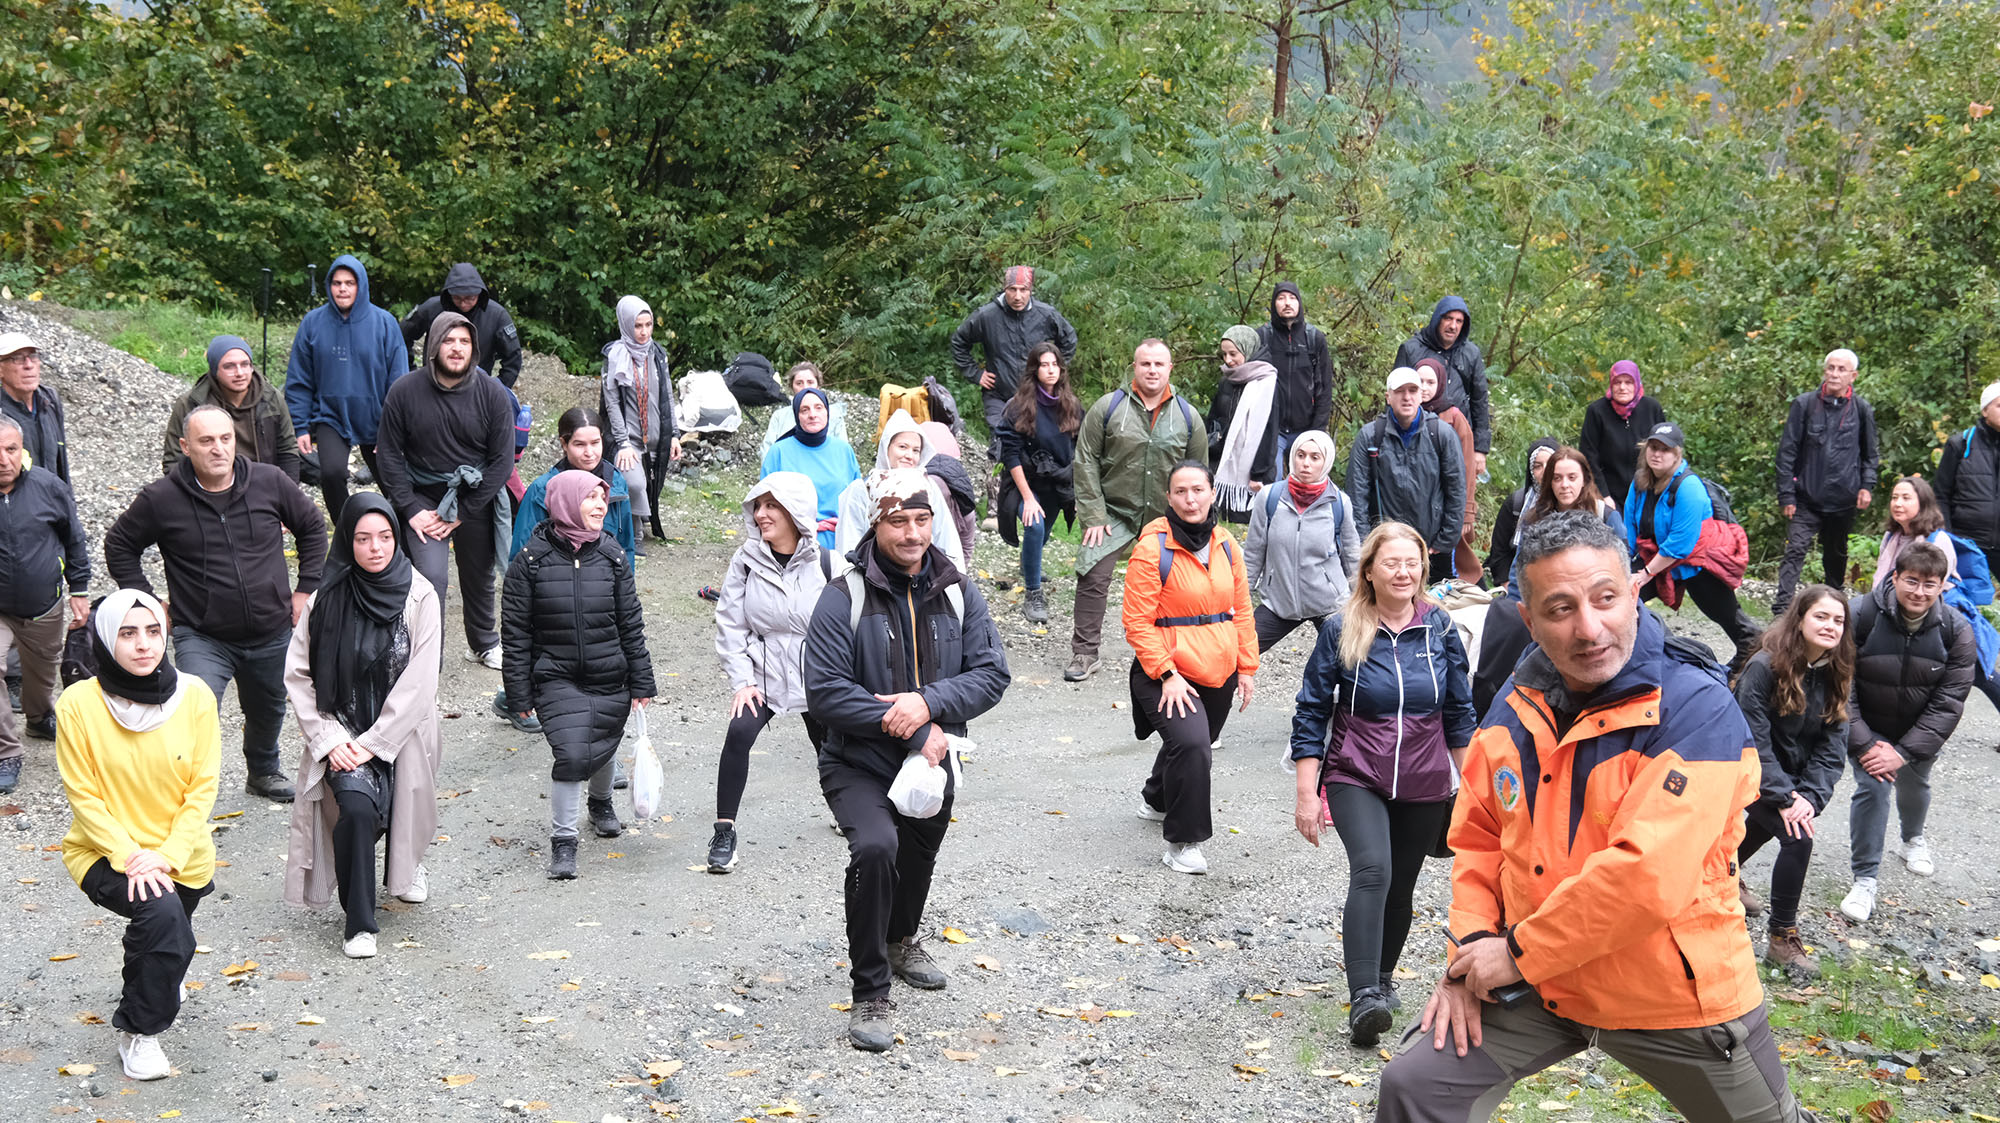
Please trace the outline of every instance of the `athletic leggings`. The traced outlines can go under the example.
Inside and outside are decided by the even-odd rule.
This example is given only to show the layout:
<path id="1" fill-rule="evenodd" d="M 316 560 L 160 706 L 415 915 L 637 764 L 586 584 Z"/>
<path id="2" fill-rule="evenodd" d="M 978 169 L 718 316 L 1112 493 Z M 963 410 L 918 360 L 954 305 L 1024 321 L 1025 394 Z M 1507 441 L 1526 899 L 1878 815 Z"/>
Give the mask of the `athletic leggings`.
<path id="1" fill-rule="evenodd" d="M 345 502 L 349 495 L 349 462 L 351 447 L 345 438 L 329 424 L 313 425 L 311 435 L 314 443 L 321 476 L 321 485 L 331 525 L 337 525 Z M 380 483 L 375 444 L 360 445 L 364 461 Z"/>
<path id="2" fill-rule="evenodd" d="M 1451 807 L 1450 801 L 1419 803 L 1387 800 L 1369 790 L 1345 783 L 1329 783 L 1324 786 L 1335 829 L 1346 849 L 1350 877 L 1341 926 L 1349 991 L 1385 985 L 1400 958 L 1412 921 L 1413 891 L 1425 859 L 1438 838 Z"/>
<path id="3" fill-rule="evenodd" d="M 716 820 L 736 820 L 747 779 L 750 750 L 764 727 L 776 716 L 772 708 L 760 699 L 751 710 L 731 719 L 725 737 L 718 766 L 716 805 Z M 822 746 L 826 735 L 826 727 L 808 714 L 801 713 L 808 737 L 816 751 Z"/>
<path id="4" fill-rule="evenodd" d="M 1772 930 L 1794 927 L 1814 841 L 1810 836 L 1794 837 L 1787 833 L 1779 811 L 1760 800 L 1746 809 L 1746 833 L 1738 852 L 1739 867 L 1769 841 L 1776 838 L 1781 847 L 1773 869 L 1767 923 Z"/>

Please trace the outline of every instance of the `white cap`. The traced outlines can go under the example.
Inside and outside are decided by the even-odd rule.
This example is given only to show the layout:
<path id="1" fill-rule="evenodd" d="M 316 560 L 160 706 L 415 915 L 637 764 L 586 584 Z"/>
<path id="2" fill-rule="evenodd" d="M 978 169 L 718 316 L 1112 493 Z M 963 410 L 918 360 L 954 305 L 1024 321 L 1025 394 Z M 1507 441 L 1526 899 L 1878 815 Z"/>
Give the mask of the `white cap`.
<path id="1" fill-rule="evenodd" d="M 1387 376 L 1386 390 L 1392 392 L 1407 386 L 1413 386 L 1420 387 L 1422 382 L 1421 377 L 1417 371 L 1409 367 L 1398 367 Z"/>
<path id="2" fill-rule="evenodd" d="M 19 332 L 0 333 L 0 357 L 10 356 L 23 349 L 35 349 L 39 351 L 40 347 L 29 335 Z"/>
<path id="3" fill-rule="evenodd" d="M 1980 395 L 1980 410 L 1982 414 L 1990 403 L 2000 398 L 2000 380 L 1985 386 Z"/>

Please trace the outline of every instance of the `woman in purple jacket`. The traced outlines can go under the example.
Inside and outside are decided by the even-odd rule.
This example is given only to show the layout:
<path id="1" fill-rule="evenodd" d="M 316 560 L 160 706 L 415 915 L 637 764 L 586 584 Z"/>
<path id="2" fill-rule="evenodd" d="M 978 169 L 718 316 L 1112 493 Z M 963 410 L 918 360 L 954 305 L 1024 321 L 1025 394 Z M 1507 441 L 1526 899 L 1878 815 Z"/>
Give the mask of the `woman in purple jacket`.
<path id="1" fill-rule="evenodd" d="M 1297 764 L 1296 826 L 1308 842 L 1319 845 L 1322 791 L 1350 863 L 1342 935 L 1350 996 L 1349 1027 L 1352 1043 L 1369 1048 L 1390 1028 L 1398 1003 L 1391 979 L 1410 927 L 1415 880 L 1450 816 L 1458 763 L 1477 726 L 1466 655 L 1450 616 L 1424 590 L 1427 548 L 1421 536 L 1406 524 L 1390 522 L 1376 526 L 1363 542 L 1356 580 L 1343 610 L 1322 627 L 1297 696 L 1290 755 Z"/>

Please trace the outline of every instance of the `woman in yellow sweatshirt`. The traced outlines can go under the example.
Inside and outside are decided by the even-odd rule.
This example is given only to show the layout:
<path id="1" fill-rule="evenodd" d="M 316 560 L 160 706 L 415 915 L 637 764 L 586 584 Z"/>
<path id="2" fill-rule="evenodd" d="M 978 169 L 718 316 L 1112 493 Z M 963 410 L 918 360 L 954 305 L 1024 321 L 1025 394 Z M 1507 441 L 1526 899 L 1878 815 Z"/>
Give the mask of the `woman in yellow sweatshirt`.
<path id="1" fill-rule="evenodd" d="M 181 1003 L 181 984 L 196 947 L 190 919 L 200 899 L 211 891 L 216 858 L 208 822 L 218 790 L 219 732 L 214 696 L 198 678 L 178 675 L 165 653 L 166 612 L 156 599 L 138 590 L 118 590 L 99 602 L 93 623 L 93 643 L 100 674 L 66 689 L 58 702 L 57 760 L 74 821 L 63 841 L 64 862 L 71 876 L 94 903 L 126 918 L 123 996 L 113 1018 L 125 1074 L 136 1081 L 167 1077 L 172 1070 L 155 1037 L 173 1024 Z"/>

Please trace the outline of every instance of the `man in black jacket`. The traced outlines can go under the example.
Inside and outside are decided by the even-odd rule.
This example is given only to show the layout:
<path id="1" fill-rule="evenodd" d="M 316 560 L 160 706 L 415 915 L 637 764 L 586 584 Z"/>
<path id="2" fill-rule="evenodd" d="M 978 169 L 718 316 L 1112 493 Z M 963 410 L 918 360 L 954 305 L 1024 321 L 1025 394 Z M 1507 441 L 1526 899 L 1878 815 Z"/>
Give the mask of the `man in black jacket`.
<path id="1" fill-rule="evenodd" d="M 175 666 L 202 679 L 219 700 L 233 678 L 244 717 L 243 744 L 250 794 L 288 802 L 294 792 L 280 765 L 278 740 L 287 706 L 283 671 L 293 625 L 321 581 L 327 549 L 326 521 L 305 493 L 276 467 L 250 461 L 236 453 L 234 419 L 218 405 L 203 405 L 189 412 L 184 422 L 183 459 L 170 474 L 145 486 L 105 536 L 105 558 L 117 586 L 153 592 L 140 561 L 145 548 L 158 543 L 165 572 Z M 284 531 L 292 533 L 298 559 L 296 584 L 289 571 L 284 548 Z"/>
<path id="2" fill-rule="evenodd" d="M 1979 421 L 1948 439 L 1937 469 L 1936 493 L 1945 521 L 1946 529 L 1977 544 L 1985 554 L 1992 572 L 2000 575 L 2000 381 L 1984 386 L 1979 399 Z"/>
<path id="3" fill-rule="evenodd" d="M 1270 320 L 1257 328 L 1259 347 L 1257 353 L 1246 357 L 1270 363 L 1277 372 L 1272 415 L 1278 436 L 1276 455 L 1279 465 L 1289 464 L 1289 450 L 1294 439 L 1301 433 L 1329 427 L 1332 398 L 1332 367 L 1327 339 L 1323 331 L 1307 323 L 1300 288 L 1288 280 L 1276 284 L 1270 304 Z"/>
<path id="4" fill-rule="evenodd" d="M 377 448 L 383 492 L 407 524 L 403 536 L 415 566 L 445 598 L 449 554 L 456 552 L 469 660 L 499 670 L 502 663 L 494 600 L 495 560 L 507 556 L 512 527 L 499 500 L 512 469 L 515 443 L 513 398 L 496 380 L 480 378 L 471 323 L 457 312 L 445 311 L 434 319 L 426 341 L 424 365 L 392 384 L 384 403 Z"/>
<path id="5" fill-rule="evenodd" d="M 49 470 L 26 467 L 21 428 L 13 418 L 0 415 L 0 575 L 0 662 L 16 647 L 20 648 L 23 679 L 22 714 L 28 735 L 49 741 L 55 737 L 54 702 L 65 631 L 64 588 L 68 589 L 68 629 L 80 628 L 88 614 L 86 596 L 91 575 L 87 544 L 70 489 Z M 18 783 L 24 753 L 12 706 L 5 692 L 0 692 L 0 794 L 12 791 Z"/>
<path id="6" fill-rule="evenodd" d="M 1944 550 L 1926 541 L 1903 547 L 1891 580 L 1852 600 L 1849 613 L 1857 645 L 1848 732 L 1855 784 L 1850 817 L 1852 888 L 1839 907 L 1849 918 L 1864 922 L 1872 913 L 1890 803 L 1893 798 L 1900 822 L 1903 859 L 1913 874 L 1929 877 L 1935 869 L 1923 831 L 1931 793 L 1928 778 L 1936 758 L 1956 728 L 1974 676 L 1976 649 L 1971 627 L 1941 597 L 1950 569 Z"/>
<path id="7" fill-rule="evenodd" d="M 515 386 L 522 365 L 523 355 L 516 327 L 509 311 L 495 299 L 473 264 L 460 262 L 450 268 L 440 293 L 417 305 L 399 324 L 407 346 L 415 347 L 427 338 L 433 322 L 441 311 L 455 310 L 473 324 L 477 353 L 484 358 L 485 368 L 510 390 Z"/>
<path id="8" fill-rule="evenodd" d="M 1427 325 L 1400 345 L 1395 357 L 1396 367 L 1414 367 L 1422 358 L 1437 358 L 1446 365 L 1446 378 L 1441 394 L 1443 401 L 1465 413 L 1474 433 L 1474 463 L 1465 466 L 1469 486 L 1486 472 L 1486 459 L 1490 450 L 1492 417 L 1486 368 L 1480 348 L 1473 342 L 1469 308 L 1462 298 L 1449 294 L 1438 301 Z"/>
<path id="9" fill-rule="evenodd" d="M 1004 652 L 981 592 L 931 542 L 933 517 L 927 479 L 920 469 L 891 470 L 870 489 L 872 527 L 848 557 L 856 569 L 825 587 L 809 624 L 802 661 L 809 713 L 828 728 L 818 759 L 822 791 L 850 847 L 844 894 L 853 986 L 849 1036 L 856 1049 L 884 1052 L 894 1041 L 888 996 L 892 973 L 921 989 L 941 989 L 948 981 L 917 937 L 936 858 L 950 820 L 957 771 L 946 735 L 964 736 L 968 721 L 997 706 L 1010 680 Z M 944 807 L 928 818 L 906 817 L 889 801 L 889 789 L 906 760 L 916 753 L 944 773 Z"/>
<path id="10" fill-rule="evenodd" d="M 1822 385 L 1793 399 L 1776 453 L 1778 499 L 1790 524 L 1772 609 L 1774 616 L 1782 614 L 1794 594 L 1813 537 L 1819 537 L 1825 582 L 1837 588 L 1845 588 L 1849 537 L 1858 511 L 1869 508 L 1880 465 L 1872 406 L 1853 390 L 1858 362 L 1855 352 L 1841 347 L 1825 356 Z"/>
<path id="11" fill-rule="evenodd" d="M 1416 370 L 1398 367 L 1387 379 L 1387 410 L 1363 426 L 1350 446 L 1346 489 L 1355 508 L 1357 534 L 1363 537 L 1382 522 L 1402 522 L 1414 528 L 1423 538 L 1430 552 L 1428 581 L 1440 581 L 1455 575 L 1453 552 L 1461 532 L 1468 481 L 1459 439 L 1437 415 L 1423 409 L 1421 380 Z"/>
<path id="12" fill-rule="evenodd" d="M 24 449 L 30 464 L 50 471 L 65 484 L 71 483 L 63 406 L 54 390 L 42 384 L 39 345 L 27 335 L 17 332 L 0 333 L 0 414 L 16 421 L 22 431 Z"/>
<path id="13" fill-rule="evenodd" d="M 1027 351 L 1037 342 L 1054 342 L 1061 352 L 1065 369 L 1074 361 L 1078 337 L 1070 322 L 1051 305 L 1033 298 L 1034 268 L 1019 264 L 1004 271 L 1002 292 L 973 310 L 952 333 L 949 344 L 954 366 L 982 391 L 982 410 L 989 432 L 989 460 L 998 463 L 998 439 L 1004 408 L 1025 372 Z M 973 345 L 982 347 L 983 362 L 974 359 Z"/>

